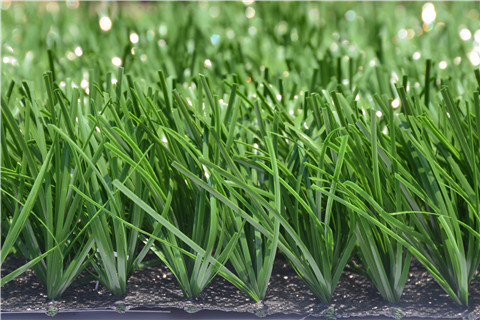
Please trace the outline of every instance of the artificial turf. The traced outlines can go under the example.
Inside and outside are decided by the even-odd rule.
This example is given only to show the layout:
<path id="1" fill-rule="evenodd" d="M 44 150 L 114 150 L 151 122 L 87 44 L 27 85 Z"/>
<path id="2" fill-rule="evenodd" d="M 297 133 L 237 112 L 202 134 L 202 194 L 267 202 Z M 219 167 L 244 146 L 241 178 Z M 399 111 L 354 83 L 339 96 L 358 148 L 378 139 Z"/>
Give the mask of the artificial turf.
<path id="1" fill-rule="evenodd" d="M 29 262 L 14 272 L 2 276 L 2 286 L 31 267 L 51 298 L 60 297 L 85 270 L 115 295 L 125 296 L 129 275 L 144 266 L 143 259 L 151 252 L 169 268 L 187 298 L 198 297 L 217 274 L 223 277 L 256 302 L 265 299 L 277 252 L 281 253 L 320 302 L 329 303 L 347 262 L 360 261 L 357 271 L 366 274 L 385 301 L 398 302 L 402 296 L 413 255 L 457 305 L 468 305 L 470 283 L 477 278 L 480 261 L 480 42 L 479 6 L 475 2 L 408 3 L 386 2 L 133 2 L 103 3 L 70 1 L 35 3 L 2 2 L 1 153 L 2 266 L 9 254 L 24 258 Z"/>

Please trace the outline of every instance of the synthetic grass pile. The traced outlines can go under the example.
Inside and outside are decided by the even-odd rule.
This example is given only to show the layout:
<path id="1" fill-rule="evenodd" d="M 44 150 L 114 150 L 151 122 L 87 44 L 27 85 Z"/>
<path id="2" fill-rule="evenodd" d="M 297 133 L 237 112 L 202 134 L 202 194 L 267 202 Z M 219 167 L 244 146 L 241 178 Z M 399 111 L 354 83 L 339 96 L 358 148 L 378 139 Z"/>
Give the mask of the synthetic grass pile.
<path id="1" fill-rule="evenodd" d="M 2 240 L 1 263 L 11 254 L 27 259 L 28 264 L 1 279 L 2 285 L 32 267 L 52 299 L 60 296 L 85 270 L 116 295 L 124 295 L 129 275 L 141 267 L 149 250 L 172 271 L 187 298 L 197 297 L 215 276 L 219 274 L 256 301 L 265 299 L 275 257 L 280 251 L 322 303 L 328 303 L 347 263 L 361 262 L 357 271 L 366 273 L 385 300 L 399 302 L 413 255 L 457 304 L 467 305 L 469 283 L 477 276 L 480 263 L 480 75 L 480 24 L 478 6 L 473 3 L 318 3 L 294 2 L 98 4 L 69 1 L 65 3 L 13 3 L 2 10 L 1 179 Z"/>

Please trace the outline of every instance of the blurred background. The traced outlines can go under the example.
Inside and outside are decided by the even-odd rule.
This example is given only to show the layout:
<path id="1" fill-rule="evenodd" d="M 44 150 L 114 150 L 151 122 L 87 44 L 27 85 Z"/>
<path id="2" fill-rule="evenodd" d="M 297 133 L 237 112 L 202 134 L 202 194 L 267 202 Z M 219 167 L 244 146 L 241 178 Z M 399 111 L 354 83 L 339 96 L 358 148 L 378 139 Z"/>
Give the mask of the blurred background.
<path id="1" fill-rule="evenodd" d="M 479 2 L 265 2 L 249 0 L 234 2 L 96 2 L 69 0 L 60 2 L 26 2 L 2 1 L 1 19 L 2 35 L 2 86 L 12 80 L 38 80 L 41 86 L 41 74 L 48 69 L 47 48 L 53 51 L 57 75 L 64 87 L 66 82 L 87 88 L 88 69 L 97 68 L 102 72 L 113 71 L 122 65 L 130 73 L 147 81 L 153 81 L 157 74 L 142 74 L 146 64 L 152 70 L 161 69 L 181 83 L 200 73 L 219 78 L 235 72 L 244 81 L 262 74 L 267 67 L 271 75 L 282 77 L 299 77 L 293 80 L 303 84 L 302 78 L 311 78 L 315 68 L 326 62 L 337 68 L 337 63 L 356 77 L 361 77 L 375 64 L 387 65 L 393 79 L 407 73 L 410 79 L 420 81 L 427 57 L 434 61 L 434 73 L 444 73 L 459 78 L 465 73 L 471 76 L 472 67 L 480 65 L 480 23 Z M 346 71 L 345 78 L 338 81 L 349 81 Z"/>

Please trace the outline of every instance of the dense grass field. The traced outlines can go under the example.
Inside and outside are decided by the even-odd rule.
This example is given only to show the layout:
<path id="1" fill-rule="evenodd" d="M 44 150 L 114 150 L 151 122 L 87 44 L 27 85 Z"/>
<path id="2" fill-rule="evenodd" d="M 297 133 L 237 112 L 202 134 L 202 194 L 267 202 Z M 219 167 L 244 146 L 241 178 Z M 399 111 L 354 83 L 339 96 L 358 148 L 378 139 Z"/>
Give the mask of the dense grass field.
<path id="1" fill-rule="evenodd" d="M 151 252 L 169 268 L 188 299 L 198 296 L 215 276 L 222 276 L 255 301 L 264 300 L 276 256 L 281 253 L 322 303 L 328 303 L 347 263 L 367 275 L 384 299 L 393 303 L 400 300 L 413 256 L 423 265 L 454 302 L 467 306 L 471 281 L 478 277 L 480 261 L 480 8 L 476 2 L 252 2 L 143 2 L 103 3 L 68 0 L 64 2 L 2 2 L 1 19 L 1 266 L 13 255 L 26 260 L 26 265 L 1 278 L 2 285 L 32 268 L 51 299 L 59 297 L 85 270 L 118 297 L 124 295 L 130 274 L 145 266 L 144 259 Z"/>

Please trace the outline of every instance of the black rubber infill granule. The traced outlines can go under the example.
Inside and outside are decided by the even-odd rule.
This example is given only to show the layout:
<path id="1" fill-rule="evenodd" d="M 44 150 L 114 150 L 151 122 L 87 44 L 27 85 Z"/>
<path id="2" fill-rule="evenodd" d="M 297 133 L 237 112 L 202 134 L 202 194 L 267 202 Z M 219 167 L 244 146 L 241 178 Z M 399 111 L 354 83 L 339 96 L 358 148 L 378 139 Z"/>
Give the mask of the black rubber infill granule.
<path id="1" fill-rule="evenodd" d="M 115 297 L 100 285 L 95 291 L 96 280 L 70 287 L 61 298 L 53 301 L 47 298 L 46 291 L 36 279 L 34 273 L 30 270 L 4 286 L 1 291 L 1 312 L 35 311 L 52 312 L 90 310 L 115 310 L 120 311 L 141 309 L 154 311 L 172 308 L 180 308 L 192 313 L 202 310 L 213 310 L 247 312 L 262 316 L 282 313 L 287 314 L 309 315 L 333 318 L 386 316 L 398 319 L 404 317 L 467 319 L 472 320 L 480 319 L 480 280 L 472 281 L 470 288 L 469 307 L 463 307 L 455 304 L 418 262 L 413 261 L 403 295 L 400 303 L 393 304 L 385 302 L 372 284 L 365 276 L 346 270 L 342 276 L 330 304 L 322 304 L 309 290 L 293 270 L 286 260 L 279 256 L 276 261 L 266 299 L 261 302 L 256 303 L 221 277 L 216 277 L 198 298 L 190 300 L 184 298 L 182 291 L 172 275 L 165 266 L 149 267 L 136 271 L 128 281 L 127 293 L 126 297 Z M 23 262 L 9 256 L 1 273 L 5 274 L 22 264 Z"/>

